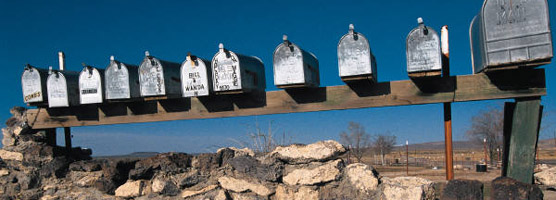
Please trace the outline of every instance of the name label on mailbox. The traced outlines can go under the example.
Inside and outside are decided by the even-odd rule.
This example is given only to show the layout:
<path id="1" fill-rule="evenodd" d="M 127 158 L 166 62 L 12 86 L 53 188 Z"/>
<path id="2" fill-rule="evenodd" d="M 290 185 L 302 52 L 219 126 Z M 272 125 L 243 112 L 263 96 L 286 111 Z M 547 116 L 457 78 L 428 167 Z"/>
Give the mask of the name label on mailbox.
<path id="1" fill-rule="evenodd" d="M 144 96 L 157 96 L 166 94 L 163 68 L 157 58 L 153 58 L 149 59 L 150 58 L 146 58 L 141 64 L 139 68 L 139 76 L 141 95 Z"/>
<path id="2" fill-rule="evenodd" d="M 209 85 L 208 87 L 209 79 L 207 73 L 207 68 L 205 64 L 201 59 L 198 58 L 194 61 L 188 59 L 184 62 L 181 67 L 182 92 L 184 97 L 205 96 L 209 95 Z"/>
<path id="3" fill-rule="evenodd" d="M 305 83 L 305 75 L 303 63 L 303 56 L 301 51 L 296 45 L 289 46 L 283 43 L 277 47 L 277 48 L 274 54 L 274 77 L 275 85 L 301 84 Z"/>
<path id="4" fill-rule="evenodd" d="M 68 95 L 67 83 L 65 78 L 62 73 L 58 72 L 57 72 L 50 75 L 49 76 L 47 80 L 47 87 L 48 99 L 49 107 L 67 107 L 69 106 Z"/>
<path id="5" fill-rule="evenodd" d="M 371 53 L 370 46 L 368 41 L 363 35 L 359 34 L 353 34 L 347 33 L 341 40 L 338 46 L 338 58 L 339 72 L 341 77 L 353 76 L 362 75 L 367 75 L 372 73 L 371 58 Z"/>
<path id="6" fill-rule="evenodd" d="M 241 81 L 241 77 L 240 64 L 237 56 L 233 53 L 229 52 L 230 57 L 228 59 L 225 52 L 219 52 L 214 58 L 212 62 L 213 75 L 214 91 L 222 91 L 241 90 L 242 88 Z"/>
<path id="7" fill-rule="evenodd" d="M 38 102 L 42 102 L 43 100 L 42 87 L 41 79 L 39 71 L 35 69 L 29 70 L 26 69 L 23 74 L 22 77 L 22 86 L 24 101 L 26 103 Z"/>
<path id="8" fill-rule="evenodd" d="M 85 68 L 81 72 L 79 78 L 79 87 L 80 103 L 85 104 L 102 103 L 102 91 L 101 78 L 100 74 L 97 69 L 93 68 Z"/>
<path id="9" fill-rule="evenodd" d="M 130 98 L 130 90 L 129 73 L 127 67 L 121 65 L 118 68 L 118 63 L 113 62 L 106 70 L 105 78 L 106 90 L 106 99 L 125 99 Z"/>
<path id="10" fill-rule="evenodd" d="M 407 69 L 408 73 L 417 72 L 421 72 L 441 70 L 441 59 L 440 40 L 438 35 L 431 27 L 427 27 L 425 31 L 424 27 L 419 27 L 411 31 L 407 39 Z"/>

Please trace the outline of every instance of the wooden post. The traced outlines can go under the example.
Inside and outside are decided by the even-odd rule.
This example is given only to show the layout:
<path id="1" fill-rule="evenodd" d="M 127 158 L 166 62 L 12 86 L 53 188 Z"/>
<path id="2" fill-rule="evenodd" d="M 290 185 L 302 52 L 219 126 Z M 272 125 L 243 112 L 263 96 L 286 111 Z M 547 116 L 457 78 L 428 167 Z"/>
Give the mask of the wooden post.
<path id="1" fill-rule="evenodd" d="M 55 146 L 57 145 L 56 134 L 56 128 L 52 128 L 48 129 L 45 129 L 46 137 L 47 141 L 45 142 L 50 146 Z"/>
<path id="2" fill-rule="evenodd" d="M 445 138 L 445 150 L 446 172 L 446 180 L 454 180 L 453 161 L 453 156 L 452 133 L 451 108 L 451 103 L 443 103 L 444 116 Z M 443 73 L 443 77 L 450 77 L 449 62 L 449 49 L 448 30 L 448 26 L 443 26 L 441 30 L 442 56 L 442 62 L 443 64 L 442 69 Z"/>
<path id="3" fill-rule="evenodd" d="M 65 143 L 66 151 L 68 156 L 71 155 L 72 146 L 71 141 L 71 127 L 64 127 L 65 139 Z"/>
<path id="4" fill-rule="evenodd" d="M 542 112 L 542 107 L 540 104 L 540 97 L 535 98 L 523 99 L 516 99 L 516 103 L 506 103 L 505 107 L 504 132 L 504 154 L 502 175 L 512 178 L 525 183 L 533 184 L 533 176 L 535 164 L 535 157 Z"/>

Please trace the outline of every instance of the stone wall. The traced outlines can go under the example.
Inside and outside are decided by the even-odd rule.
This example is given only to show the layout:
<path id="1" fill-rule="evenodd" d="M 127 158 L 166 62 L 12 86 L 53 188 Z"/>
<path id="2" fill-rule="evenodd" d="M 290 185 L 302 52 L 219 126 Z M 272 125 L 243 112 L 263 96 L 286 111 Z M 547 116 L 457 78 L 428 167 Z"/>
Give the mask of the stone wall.
<path id="1" fill-rule="evenodd" d="M 3 129 L 3 147 L 0 151 L 0 199 L 42 199 L 46 200 L 61 199 L 188 199 L 195 200 L 216 199 L 247 199 L 296 200 L 329 199 L 434 199 L 437 195 L 431 181 L 415 177 L 403 177 L 391 178 L 381 177 L 371 166 L 358 163 L 348 165 L 340 158 L 347 150 L 336 141 L 323 141 L 307 145 L 294 145 L 278 147 L 272 152 L 262 155 L 256 155 L 251 149 L 224 148 L 212 153 L 193 155 L 182 153 L 162 153 L 150 158 L 138 159 L 92 159 L 90 150 L 75 148 L 68 154 L 63 147 L 57 147 L 46 145 L 46 131 L 33 131 L 22 120 L 26 110 L 22 108 L 11 109 L 13 116 L 6 123 L 7 127 Z M 462 195 L 467 195 L 465 199 L 482 199 L 482 184 L 462 182 L 448 185 L 454 192 L 445 192 L 446 199 L 461 199 Z M 509 188 L 502 185 L 510 182 L 502 180 L 501 188 Z M 462 185 L 470 190 L 461 190 Z"/>

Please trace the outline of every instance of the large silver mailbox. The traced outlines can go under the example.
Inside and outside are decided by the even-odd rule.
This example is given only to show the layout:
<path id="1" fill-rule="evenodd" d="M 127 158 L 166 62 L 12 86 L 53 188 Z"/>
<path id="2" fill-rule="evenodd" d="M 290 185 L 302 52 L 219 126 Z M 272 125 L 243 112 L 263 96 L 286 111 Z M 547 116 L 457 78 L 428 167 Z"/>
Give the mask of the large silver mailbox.
<path id="1" fill-rule="evenodd" d="M 51 66 L 49 70 L 49 75 L 47 79 L 47 85 L 48 103 L 50 108 L 57 107 L 64 107 L 75 106 L 79 105 L 79 95 L 78 78 L 79 74 L 78 72 L 62 71 L 52 70 Z"/>
<path id="2" fill-rule="evenodd" d="M 46 94 L 47 94 L 46 89 L 46 82 L 48 75 L 48 71 L 44 69 L 37 68 L 27 64 L 24 69 L 21 80 L 22 84 L 23 99 L 25 103 L 41 103 L 47 101 Z"/>
<path id="3" fill-rule="evenodd" d="M 150 55 L 148 51 L 145 53 L 145 57 L 139 67 L 139 72 L 140 92 L 141 96 L 145 97 L 152 96 L 181 96 L 180 69 L 180 64 L 172 62 L 161 60 L 154 57 Z"/>
<path id="4" fill-rule="evenodd" d="M 274 83 L 279 88 L 304 87 L 318 87 L 320 83 L 319 72 L 319 64 L 317 58 L 312 53 L 305 51 L 295 44 L 289 41 L 286 35 L 283 35 L 283 43 L 277 46 L 273 54 Z"/>
<path id="5" fill-rule="evenodd" d="M 440 44 L 440 39 L 436 31 L 430 27 L 425 25 L 422 18 L 418 18 L 419 25 L 410 32 L 407 37 L 406 47 L 407 65 L 407 71 L 410 76 L 437 76 L 441 75 L 442 66 L 442 62 Z"/>
<path id="6" fill-rule="evenodd" d="M 103 102 L 103 83 L 104 71 L 98 69 L 91 66 L 84 65 L 83 69 L 79 75 L 79 92 L 80 104 L 94 104 Z"/>
<path id="7" fill-rule="evenodd" d="M 501 68 L 509 66 L 536 66 L 549 63 L 553 55 L 551 32 L 549 21 L 549 12 L 548 5 L 546 0 L 485 0 L 480 12 L 473 20 L 470 26 L 470 35 L 473 67 L 474 73 L 478 73 L 486 69 L 495 68 Z"/>
<path id="8" fill-rule="evenodd" d="M 221 94 L 242 93 L 256 91 L 264 91 L 266 85 L 265 80 L 265 75 L 264 66 L 262 62 L 259 58 L 251 56 L 246 56 L 239 54 L 237 54 L 224 48 L 223 44 L 219 44 L 219 52 L 215 54 L 211 62 L 213 81 L 213 87 L 214 91 Z"/>
<path id="9" fill-rule="evenodd" d="M 208 96 L 212 88 L 212 82 L 210 70 L 210 62 L 205 60 L 189 54 L 186 59 L 182 64 L 181 69 L 181 73 L 182 93 L 183 97 Z"/>
<path id="10" fill-rule="evenodd" d="M 116 60 L 111 55 L 110 59 L 110 63 L 105 71 L 105 98 L 109 100 L 114 100 L 136 98 L 140 97 L 139 87 L 138 68 L 137 66 L 123 63 Z"/>
<path id="11" fill-rule="evenodd" d="M 377 78 L 376 59 L 372 53 L 368 39 L 362 34 L 354 31 L 354 26 L 350 23 L 348 33 L 343 36 L 340 40 L 337 48 L 338 60 L 339 74 L 342 80 L 345 81 L 361 80 L 366 79 L 376 82 Z"/>

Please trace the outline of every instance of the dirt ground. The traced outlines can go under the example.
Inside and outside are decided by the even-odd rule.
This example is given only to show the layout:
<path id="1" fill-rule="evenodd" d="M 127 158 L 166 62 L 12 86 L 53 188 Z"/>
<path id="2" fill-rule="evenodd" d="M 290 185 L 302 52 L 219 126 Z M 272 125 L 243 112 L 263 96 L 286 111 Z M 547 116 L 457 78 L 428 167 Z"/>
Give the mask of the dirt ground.
<path id="1" fill-rule="evenodd" d="M 444 154 L 443 150 L 417 150 L 409 153 L 409 167 L 407 173 L 405 163 L 406 161 L 405 152 L 393 152 L 387 155 L 385 161 L 388 163 L 384 166 L 380 164 L 380 159 L 377 160 L 376 156 L 367 156 L 362 159 L 363 163 L 370 164 L 378 171 L 381 176 L 386 177 L 412 176 L 421 177 L 436 182 L 435 188 L 439 199 L 446 182 L 446 174 L 444 164 Z M 455 165 L 454 175 L 455 179 L 464 179 L 481 181 L 484 185 L 484 191 L 485 199 L 490 199 L 491 181 L 500 176 L 501 171 L 497 164 L 490 166 L 487 172 L 476 172 L 475 164 L 480 163 L 485 159 L 480 149 L 475 150 L 459 150 L 454 152 L 454 167 Z M 556 151 L 552 150 L 540 150 L 538 163 L 547 163 L 551 166 L 555 166 L 556 155 Z M 545 199 L 556 199 L 556 192 L 542 187 Z M 494 158 L 495 162 L 498 159 Z"/>

